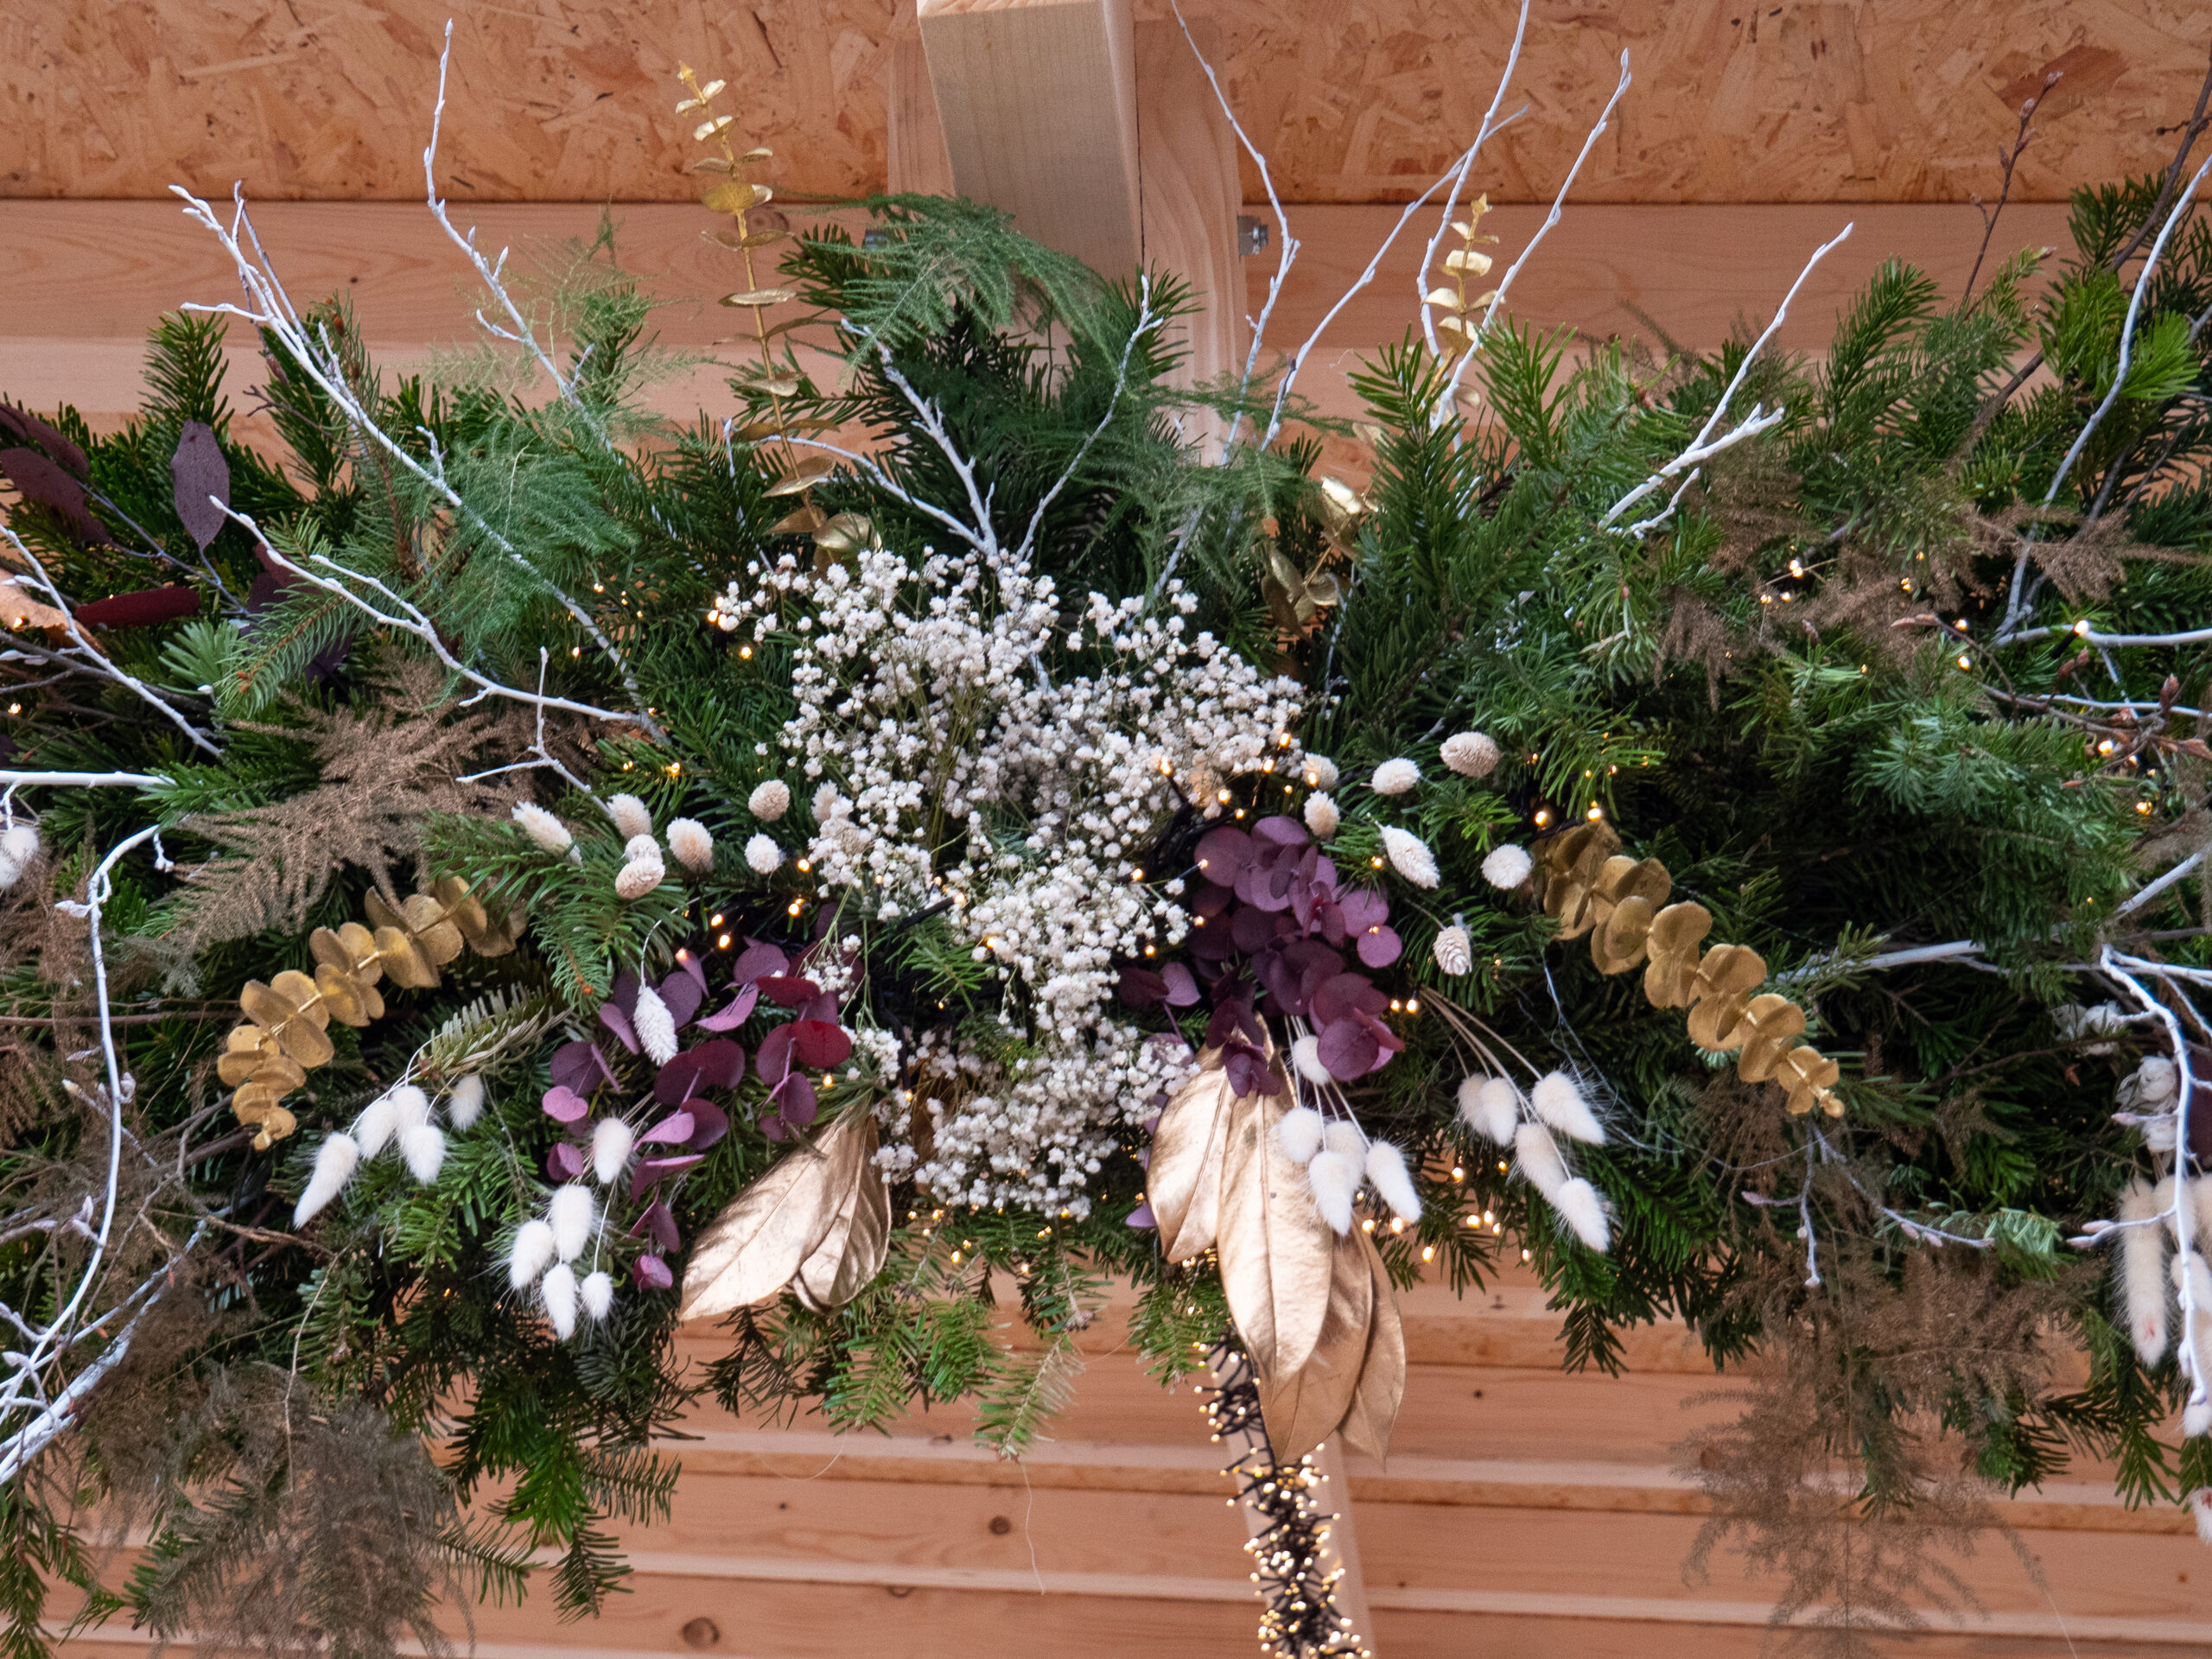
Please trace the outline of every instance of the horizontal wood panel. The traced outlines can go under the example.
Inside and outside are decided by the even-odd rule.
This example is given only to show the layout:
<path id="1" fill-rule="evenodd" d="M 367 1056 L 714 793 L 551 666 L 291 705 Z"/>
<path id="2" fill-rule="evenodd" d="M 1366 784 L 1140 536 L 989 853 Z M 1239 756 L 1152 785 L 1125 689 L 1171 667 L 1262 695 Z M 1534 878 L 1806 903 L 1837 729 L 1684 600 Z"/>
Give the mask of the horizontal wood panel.
<path id="1" fill-rule="evenodd" d="M 886 84 L 894 45 L 914 32 L 912 0 L 760 0 L 724 8 L 684 0 L 385 1 L 376 6 L 273 7 L 253 1 L 16 0 L 0 12 L 0 195 L 153 197 L 173 181 L 220 193 L 242 176 L 256 196 L 406 198 L 419 194 L 444 22 L 456 22 L 442 171 L 456 200 L 685 200 L 692 117 L 675 114 L 679 61 L 731 83 L 724 101 L 747 139 L 779 151 L 770 179 L 784 191 L 857 194 L 882 187 L 887 156 Z M 2203 11 L 2190 0 L 1958 0 L 1954 3 L 1617 0 L 1606 4 L 1535 7 L 1513 99 L 1529 112 L 1494 140 L 1475 181 L 1498 200 L 1548 200 L 1614 84 L 1620 52 L 1630 51 L 1637 80 L 1586 169 L 1585 195 L 1603 200 L 1955 200 L 1996 194 L 1996 152 L 2049 67 L 2065 71 L 2018 182 L 2031 199 L 2163 163 L 2204 69 Z M 1508 51 L 1514 9 L 1430 0 L 1357 0 L 1298 8 L 1274 0 L 1188 0 L 1189 15 L 1217 29 L 1228 94 L 1292 200 L 1404 200 L 1473 136 Z M 1169 17 L 1166 0 L 1139 0 L 1140 22 Z"/>

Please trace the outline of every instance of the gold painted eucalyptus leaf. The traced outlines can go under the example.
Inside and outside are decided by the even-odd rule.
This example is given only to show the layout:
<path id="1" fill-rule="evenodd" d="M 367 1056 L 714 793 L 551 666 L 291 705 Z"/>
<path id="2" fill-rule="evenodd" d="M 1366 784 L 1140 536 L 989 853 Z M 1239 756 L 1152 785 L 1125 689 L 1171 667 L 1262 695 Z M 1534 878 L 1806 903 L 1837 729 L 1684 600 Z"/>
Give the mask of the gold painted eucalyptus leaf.
<path id="1" fill-rule="evenodd" d="M 794 1285 L 803 1301 L 817 1311 L 834 1309 L 850 1302 L 880 1271 L 887 1258 L 891 1221 L 889 1194 L 874 1160 L 878 1141 L 873 1120 L 864 1122 L 861 1154 L 854 1168 L 852 1180 L 827 1235 L 800 1265 Z"/>
<path id="2" fill-rule="evenodd" d="M 1237 1332 L 1263 1381 L 1287 1378 L 1306 1363 L 1319 1340 L 1329 1306 L 1335 1236 L 1308 1191 L 1304 1170 L 1282 1151 L 1276 1130 L 1285 1109 L 1278 1102 L 1294 1097 L 1279 1058 L 1274 1063 L 1280 1094 L 1240 1096 L 1230 1108 L 1216 1243 L 1223 1285 Z"/>
<path id="3" fill-rule="evenodd" d="M 1335 1433 L 1352 1406 L 1368 1351 L 1376 1307 L 1376 1286 L 1363 1232 L 1357 1228 L 1335 1240 L 1324 1321 L 1313 1351 L 1296 1370 L 1279 1376 L 1261 1376 L 1258 1385 L 1262 1414 L 1277 1465 L 1294 1464 Z"/>
<path id="4" fill-rule="evenodd" d="M 686 1268 L 680 1318 L 715 1317 L 780 1293 L 829 1235 L 854 1184 L 856 1167 L 873 1142 L 873 1121 L 864 1113 L 840 1118 L 810 1145 L 799 1146 L 743 1192 L 698 1237 Z"/>
<path id="5" fill-rule="evenodd" d="M 1162 1112 L 1155 1129 L 1147 1174 L 1147 1198 L 1155 1217 L 1163 1252 L 1171 1262 L 1185 1262 L 1215 1244 L 1223 1165 L 1233 1094 L 1217 1049 L 1201 1053 L 1199 1069 L 1179 1089 Z"/>
<path id="6" fill-rule="evenodd" d="M 1350 1236 L 1359 1243 L 1374 1285 L 1374 1316 L 1356 1390 L 1339 1431 L 1345 1444 L 1381 1462 L 1386 1459 L 1389 1438 L 1403 1399 L 1407 1367 L 1402 1320 L 1395 1290 L 1378 1251 L 1363 1230 L 1355 1230 Z"/>

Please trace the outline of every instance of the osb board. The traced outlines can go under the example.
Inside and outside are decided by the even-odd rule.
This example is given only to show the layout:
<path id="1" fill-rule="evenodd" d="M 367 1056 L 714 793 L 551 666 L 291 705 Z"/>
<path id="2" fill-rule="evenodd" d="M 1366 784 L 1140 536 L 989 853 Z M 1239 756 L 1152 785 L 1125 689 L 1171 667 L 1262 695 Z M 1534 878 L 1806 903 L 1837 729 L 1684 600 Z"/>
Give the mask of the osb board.
<path id="1" fill-rule="evenodd" d="M 686 121 L 672 114 L 677 61 L 727 78 L 747 136 L 779 149 L 775 181 L 786 191 L 852 194 L 880 187 L 887 169 L 886 85 L 891 43 L 914 27 L 898 0 L 295 0 L 282 7 L 259 0 L 14 0 L 0 10 L 0 196 L 147 197 L 174 181 L 221 192 L 238 177 L 259 197 L 395 199 L 417 196 L 443 21 L 455 19 L 453 94 L 442 156 L 454 195 L 497 200 L 671 200 L 688 194 Z M 2186 119 L 2211 41 L 2198 0 L 1538 0 L 1516 85 L 1529 112 L 1494 143 L 1478 179 L 1497 200 L 1543 199 L 1555 188 L 1613 82 L 1618 53 L 1630 50 L 1637 81 L 1577 189 L 1596 201 L 1959 200 L 1994 189 L 1996 150 L 2047 67 L 2065 69 L 2018 181 L 2025 200 L 2058 200 L 2070 185 L 2162 163 L 2170 141 L 2154 130 Z M 1403 200 L 1472 135 L 1511 33 L 1511 0 L 1192 0 L 1186 10 L 1218 29 L 1226 86 L 1289 200 Z M 1166 17 L 1166 0 L 1136 0 L 1140 22 Z"/>

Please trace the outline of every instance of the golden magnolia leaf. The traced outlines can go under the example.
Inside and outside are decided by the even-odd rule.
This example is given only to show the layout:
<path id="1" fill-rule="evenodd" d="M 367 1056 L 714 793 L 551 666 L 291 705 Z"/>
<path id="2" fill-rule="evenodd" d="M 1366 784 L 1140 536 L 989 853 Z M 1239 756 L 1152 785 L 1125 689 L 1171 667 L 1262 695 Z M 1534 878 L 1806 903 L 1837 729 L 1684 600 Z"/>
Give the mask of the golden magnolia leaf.
<path id="1" fill-rule="evenodd" d="M 829 1234 L 854 1183 L 855 1167 L 873 1132 L 873 1120 L 862 1114 L 833 1122 L 813 1144 L 798 1147 L 747 1189 L 709 1224 L 692 1249 L 684 1278 L 680 1317 L 686 1319 L 718 1315 L 774 1296 L 785 1287 Z"/>
<path id="2" fill-rule="evenodd" d="M 788 302 L 797 297 L 795 290 L 781 287 L 771 287 L 733 293 L 721 296 L 720 304 L 731 307 L 763 308 Z"/>
<path id="3" fill-rule="evenodd" d="M 795 466 L 791 474 L 768 486 L 764 493 L 772 497 L 800 493 L 817 485 L 835 469 L 836 459 L 826 455 L 815 455 L 802 459 Z"/>
<path id="4" fill-rule="evenodd" d="M 1451 288 L 1440 286 L 1428 293 L 1425 297 L 1425 304 L 1455 312 L 1461 308 L 1461 298 L 1458 292 Z"/>
<path id="5" fill-rule="evenodd" d="M 1292 1091 L 1278 1059 L 1274 1063 L 1281 1093 L 1238 1097 L 1231 1108 L 1224 1161 L 1216 1245 L 1222 1283 L 1237 1332 L 1262 1379 L 1286 1379 L 1305 1364 L 1319 1339 L 1329 1307 L 1335 1236 L 1308 1191 L 1304 1170 L 1282 1152 L 1276 1130 Z"/>
<path id="6" fill-rule="evenodd" d="M 732 171 L 731 162 L 721 157 L 702 157 L 690 163 L 687 170 L 702 173 L 728 174 Z"/>
<path id="7" fill-rule="evenodd" d="M 1313 1351 L 1295 1370 L 1281 1375 L 1262 1374 L 1258 1381 L 1259 1398 L 1276 1464 L 1294 1464 L 1337 1431 L 1352 1405 L 1367 1354 L 1375 1309 L 1375 1282 L 1367 1258 L 1365 1233 L 1356 1228 L 1334 1242 L 1323 1323 Z"/>
<path id="8" fill-rule="evenodd" d="M 1162 1111 L 1154 1133 L 1147 1183 L 1147 1200 L 1158 1223 L 1158 1236 L 1167 1261 L 1185 1262 L 1214 1245 L 1230 1104 L 1233 1097 L 1227 1075 L 1220 1067 L 1218 1049 L 1207 1049 L 1199 1056 L 1199 1069 L 1179 1088 Z"/>
<path id="9" fill-rule="evenodd" d="M 743 382 L 743 390 L 749 394 L 775 397 L 786 397 L 797 396 L 802 384 L 796 375 L 779 374 L 755 378 Z"/>
<path id="10" fill-rule="evenodd" d="M 1386 1459 L 1389 1438 L 1402 1401 L 1407 1370 L 1402 1320 L 1395 1294 L 1378 1251 L 1364 1232 L 1356 1229 L 1351 1236 L 1358 1240 L 1374 1284 L 1374 1313 L 1366 1353 L 1354 1395 L 1339 1431 L 1345 1443 L 1380 1462 Z"/>
<path id="11" fill-rule="evenodd" d="M 892 1216 L 888 1192 L 873 1160 L 878 1140 L 872 1119 L 866 1122 L 863 1146 L 851 1183 L 828 1234 L 800 1266 L 794 1286 L 804 1301 L 820 1312 L 849 1304 L 880 1271 L 887 1258 Z"/>

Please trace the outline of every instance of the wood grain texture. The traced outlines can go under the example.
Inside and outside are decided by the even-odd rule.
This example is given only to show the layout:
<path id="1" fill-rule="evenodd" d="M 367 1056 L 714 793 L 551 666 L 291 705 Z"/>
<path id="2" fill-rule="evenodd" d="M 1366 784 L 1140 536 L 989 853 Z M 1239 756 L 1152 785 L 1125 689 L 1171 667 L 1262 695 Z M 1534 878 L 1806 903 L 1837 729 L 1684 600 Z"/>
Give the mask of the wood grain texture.
<path id="1" fill-rule="evenodd" d="M 886 68 L 914 22 L 897 0 L 765 0 L 715 7 L 696 0 L 415 0 L 274 8 L 254 1 L 17 0 L 0 10 L 0 196 L 155 197 L 172 181 L 219 193 L 241 178 L 255 197 L 418 199 L 442 27 L 455 17 L 453 95 L 442 157 L 457 200 L 686 200 L 689 122 L 673 114 L 677 62 L 728 79 L 744 133 L 776 149 L 779 193 L 855 194 L 882 188 L 888 167 Z M 1995 190 L 1995 154 L 2047 66 L 2066 70 L 2020 170 L 2023 199 L 2057 200 L 2070 185 L 2164 164 L 2172 141 L 2153 130 L 2185 118 L 2206 62 L 2205 13 L 2196 0 L 1800 0 L 1753 6 L 1745 0 L 1539 0 L 1517 82 L 1530 112 L 1496 141 L 1476 178 L 1496 201 L 1548 199 L 1612 84 L 1618 52 L 1630 49 L 1637 80 L 1577 190 L 1583 200 L 1614 201 L 1960 201 Z M 1290 200 L 1406 200 L 1471 137 L 1504 57 L 1513 14 L 1507 0 L 1354 0 L 1294 8 L 1276 0 L 1192 0 L 1185 11 L 1218 29 L 1224 84 Z M 1166 0 L 1136 0 L 1138 22 L 1167 20 Z"/>
<path id="2" fill-rule="evenodd" d="M 920 0 L 919 24 L 934 99 L 957 193 L 1006 210 L 1021 232 L 1116 278 L 1135 270 L 1142 260 L 1135 52 L 1128 0 Z"/>
<path id="3" fill-rule="evenodd" d="M 1243 366 L 1248 337 L 1244 264 L 1236 247 L 1236 219 L 1242 207 L 1235 137 L 1179 29 L 1167 23 L 1146 23 L 1135 29 L 1143 262 L 1148 268 L 1171 273 L 1190 284 L 1198 309 L 1184 326 L 1188 351 L 1176 382 L 1185 386 L 1217 379 Z"/>

